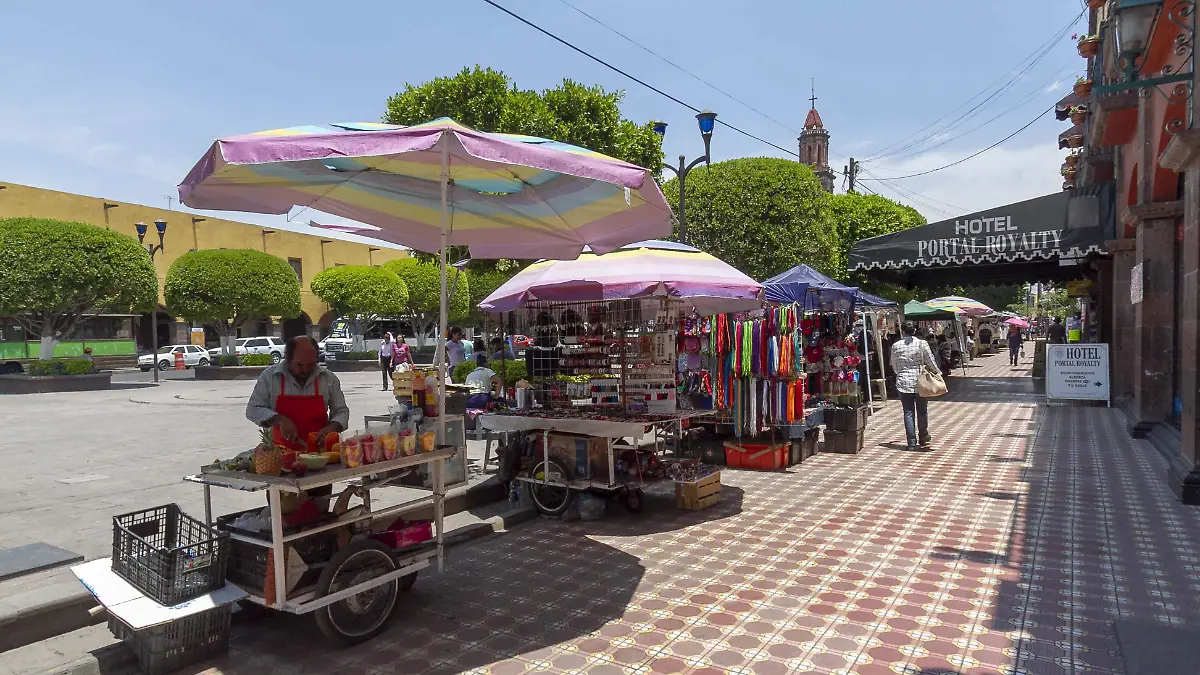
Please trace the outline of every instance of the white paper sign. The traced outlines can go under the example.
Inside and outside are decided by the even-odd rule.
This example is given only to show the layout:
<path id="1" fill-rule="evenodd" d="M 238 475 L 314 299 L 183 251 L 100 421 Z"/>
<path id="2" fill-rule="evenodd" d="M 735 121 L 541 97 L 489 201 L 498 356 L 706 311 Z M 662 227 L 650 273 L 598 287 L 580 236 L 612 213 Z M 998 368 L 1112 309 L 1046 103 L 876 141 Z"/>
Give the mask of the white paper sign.
<path id="1" fill-rule="evenodd" d="M 1143 264 L 1139 263 L 1131 268 L 1130 289 L 1130 303 L 1135 305 L 1141 303 L 1143 299 Z"/>
<path id="2" fill-rule="evenodd" d="M 1066 345 L 1056 344 L 1047 346 L 1046 395 L 1048 399 L 1075 400 L 1095 400 L 1110 401 L 1109 356 L 1109 344 L 1072 344 Z"/>

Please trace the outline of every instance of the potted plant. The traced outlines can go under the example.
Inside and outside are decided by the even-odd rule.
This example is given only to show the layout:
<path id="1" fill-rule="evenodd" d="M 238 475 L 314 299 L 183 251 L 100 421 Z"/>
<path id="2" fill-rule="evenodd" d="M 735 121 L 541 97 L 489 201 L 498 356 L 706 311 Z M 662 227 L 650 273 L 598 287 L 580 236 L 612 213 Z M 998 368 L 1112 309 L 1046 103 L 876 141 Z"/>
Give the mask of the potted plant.
<path id="1" fill-rule="evenodd" d="M 1100 40 L 1099 36 L 1094 34 L 1087 34 L 1080 36 L 1076 36 L 1078 40 L 1078 48 L 1080 55 L 1086 58 L 1090 58 L 1096 56 L 1098 52 Z"/>
<path id="2" fill-rule="evenodd" d="M 1107 2 L 1107 0 L 1087 0 L 1087 4 L 1089 8 L 1094 9 L 1098 9 L 1104 6 Z"/>
<path id="3" fill-rule="evenodd" d="M 1065 167 L 1060 170 L 1061 175 L 1068 180 L 1073 180 L 1076 175 L 1077 171 L 1074 167 Z"/>
<path id="4" fill-rule="evenodd" d="M 1075 106 L 1071 106 L 1068 111 L 1070 118 L 1073 124 L 1081 124 L 1086 120 L 1088 111 L 1087 106 L 1077 105 Z"/>
<path id="5" fill-rule="evenodd" d="M 1093 84 L 1092 80 L 1081 76 L 1077 78 L 1076 82 L 1074 86 L 1074 91 L 1076 95 L 1082 98 L 1088 98 L 1091 94 Z"/>
<path id="6" fill-rule="evenodd" d="M 1079 148 L 1083 147 L 1085 138 L 1082 134 L 1074 134 L 1067 138 L 1068 147 L 1073 148 Z"/>
<path id="7" fill-rule="evenodd" d="M 1073 168 L 1077 167 L 1079 156 L 1078 154 L 1073 152 L 1065 158 L 1065 163 L 1066 167 Z"/>

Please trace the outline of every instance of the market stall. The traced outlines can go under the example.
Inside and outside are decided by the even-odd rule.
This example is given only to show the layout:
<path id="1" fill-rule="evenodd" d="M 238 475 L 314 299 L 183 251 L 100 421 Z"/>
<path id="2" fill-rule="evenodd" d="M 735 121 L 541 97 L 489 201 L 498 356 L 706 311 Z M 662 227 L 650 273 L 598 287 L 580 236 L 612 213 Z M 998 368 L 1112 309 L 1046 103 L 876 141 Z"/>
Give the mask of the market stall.
<path id="1" fill-rule="evenodd" d="M 699 328 L 709 312 L 758 306 L 761 286 L 724 263 L 696 249 L 671 242 L 648 241 L 602 256 L 586 254 L 574 261 L 541 261 L 521 272 L 479 304 L 486 311 L 510 313 L 510 325 L 533 341 L 526 351 L 527 380 L 514 391 L 513 409 L 480 417 L 480 425 L 494 431 L 542 432 L 522 435 L 524 463 L 518 467 L 516 480 L 530 485 L 534 502 L 544 514 L 566 511 L 575 493 L 586 492 L 619 496 L 631 511 L 641 510 L 642 487 L 686 465 L 675 460 L 667 467 L 661 457 L 669 440 L 679 449 L 685 427 L 710 411 L 694 406 L 691 394 L 711 395 L 711 381 L 700 358 L 692 358 Z M 653 441 L 648 449 L 642 440 L 649 435 Z"/>
<path id="2" fill-rule="evenodd" d="M 942 333 L 951 332 L 947 338 L 964 354 L 966 353 L 965 334 L 967 316 L 965 312 L 952 307 L 941 309 L 934 308 L 924 303 L 915 300 L 906 303 L 903 313 L 904 320 L 916 323 L 918 327 L 918 335 L 937 335 L 936 328 L 942 328 Z M 965 358 L 960 360 L 964 375 L 966 374 Z M 937 347 L 931 347 L 937 357 Z"/>

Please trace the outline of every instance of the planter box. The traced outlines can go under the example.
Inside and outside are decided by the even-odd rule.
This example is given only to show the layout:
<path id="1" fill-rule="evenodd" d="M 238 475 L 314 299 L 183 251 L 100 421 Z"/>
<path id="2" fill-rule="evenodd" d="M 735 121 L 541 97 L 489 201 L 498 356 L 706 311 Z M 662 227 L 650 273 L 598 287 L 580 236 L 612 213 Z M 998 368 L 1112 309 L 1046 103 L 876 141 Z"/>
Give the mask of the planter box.
<path id="1" fill-rule="evenodd" d="M 272 366 L 197 366 L 192 369 L 194 371 L 196 380 L 256 380 L 260 374 Z"/>
<path id="2" fill-rule="evenodd" d="M 93 374 L 81 375 L 41 376 L 13 375 L 0 375 L 0 394 L 26 394 L 59 392 L 112 390 L 111 377 L 111 371 Z"/>
<path id="3" fill-rule="evenodd" d="M 380 371 L 381 367 L 379 360 L 350 360 L 334 359 L 328 360 L 325 365 L 326 369 L 332 372 L 355 372 Z"/>
<path id="4" fill-rule="evenodd" d="M 842 407 L 826 409 L 824 421 L 827 429 L 839 431 L 858 431 L 865 428 L 867 419 L 867 406 L 854 406 L 852 407 Z"/>

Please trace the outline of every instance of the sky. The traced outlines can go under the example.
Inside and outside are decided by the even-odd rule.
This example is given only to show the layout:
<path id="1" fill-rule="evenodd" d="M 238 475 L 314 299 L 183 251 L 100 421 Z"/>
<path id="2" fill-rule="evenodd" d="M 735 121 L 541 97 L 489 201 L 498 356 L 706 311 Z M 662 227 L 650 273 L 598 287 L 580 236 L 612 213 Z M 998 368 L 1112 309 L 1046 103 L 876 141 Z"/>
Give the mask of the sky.
<path id="1" fill-rule="evenodd" d="M 380 120 L 388 97 L 404 87 L 479 64 L 502 70 L 527 90 L 551 87 L 566 78 L 626 92 L 621 111 L 628 119 L 668 121 L 664 147 L 667 159 L 704 152 L 693 111 L 583 56 L 479 0 L 335 3 L 213 0 L 202 3 L 61 1 L 12 3 L 3 12 L 6 63 L 0 70 L 0 180 L 179 210 L 175 187 L 215 138 L 299 124 Z M 794 153 L 815 79 L 816 105 L 831 136 L 831 163 L 839 173 L 850 155 L 863 161 L 861 179 L 901 177 L 944 166 L 982 150 L 1032 122 L 1027 129 L 979 157 L 928 175 L 884 182 L 864 179 L 863 187 L 915 207 L 931 222 L 1060 190 L 1058 134 L 1068 126 L 1044 112 L 1066 93 L 1085 65 L 1069 35 L 1084 31 L 1080 0 L 933 1 L 693 0 L 494 0 L 507 8 L 691 106 L 708 109 L 761 141 L 719 125 L 712 138 L 713 161 L 750 156 L 789 156 L 764 140 Z M 230 213 L 225 217 L 294 230 L 321 214 L 292 212 L 288 217 Z"/>

